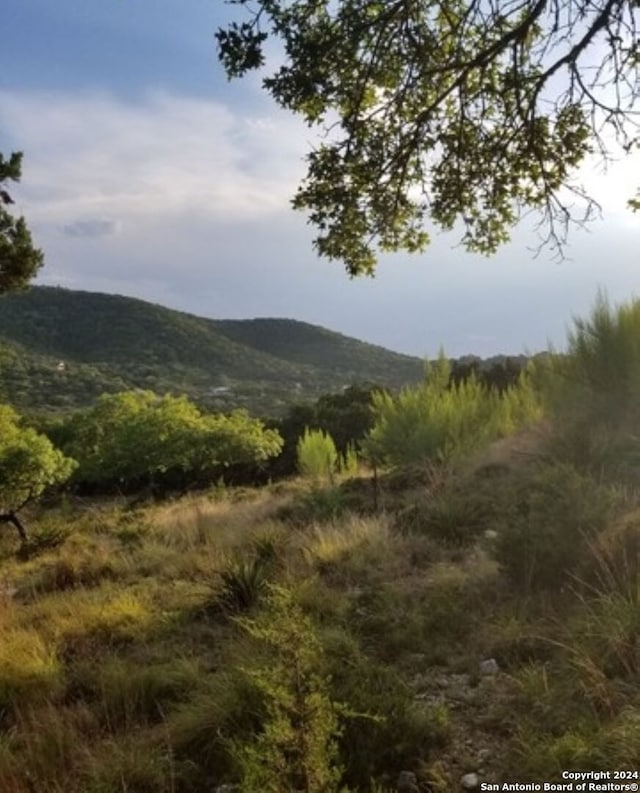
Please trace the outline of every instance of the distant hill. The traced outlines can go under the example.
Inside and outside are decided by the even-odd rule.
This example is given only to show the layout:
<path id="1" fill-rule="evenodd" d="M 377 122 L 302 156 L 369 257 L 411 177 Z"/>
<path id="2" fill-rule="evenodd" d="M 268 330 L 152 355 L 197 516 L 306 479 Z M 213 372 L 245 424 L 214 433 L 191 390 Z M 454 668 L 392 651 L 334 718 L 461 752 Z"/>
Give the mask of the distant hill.
<path id="1" fill-rule="evenodd" d="M 224 320 L 205 319 L 129 297 L 35 286 L 26 292 L 9 294 L 0 298 L 0 397 L 22 409 L 45 411 L 67 410 L 90 403 L 98 394 L 137 387 L 163 392 L 186 393 L 199 402 L 220 409 L 242 406 L 266 415 L 280 412 L 288 404 L 335 390 L 354 382 L 374 382 L 394 388 L 419 380 L 423 374 L 423 362 L 304 322 L 282 319 Z"/>

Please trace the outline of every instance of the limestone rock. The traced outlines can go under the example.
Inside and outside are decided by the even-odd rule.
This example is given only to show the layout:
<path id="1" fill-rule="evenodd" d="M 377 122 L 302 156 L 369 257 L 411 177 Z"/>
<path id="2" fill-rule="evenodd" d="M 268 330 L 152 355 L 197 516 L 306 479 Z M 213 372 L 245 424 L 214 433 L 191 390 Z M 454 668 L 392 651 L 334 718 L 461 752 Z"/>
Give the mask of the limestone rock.
<path id="1" fill-rule="evenodd" d="M 464 790 L 471 791 L 476 790 L 479 786 L 479 778 L 478 774 L 474 773 L 468 773 L 463 776 L 461 780 L 461 784 Z"/>
<path id="2" fill-rule="evenodd" d="M 492 677 L 498 674 L 499 670 L 499 666 L 495 658 L 490 658 L 482 661 L 479 666 L 479 670 L 481 675 L 487 677 Z"/>

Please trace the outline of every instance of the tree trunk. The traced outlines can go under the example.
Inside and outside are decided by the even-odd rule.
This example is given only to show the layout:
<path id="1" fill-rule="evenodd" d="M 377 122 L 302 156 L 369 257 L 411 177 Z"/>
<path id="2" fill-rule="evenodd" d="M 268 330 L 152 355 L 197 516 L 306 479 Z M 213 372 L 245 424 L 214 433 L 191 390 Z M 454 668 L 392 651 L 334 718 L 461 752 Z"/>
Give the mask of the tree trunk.
<path id="1" fill-rule="evenodd" d="M 21 540 L 23 543 L 27 543 L 27 535 L 24 527 L 17 515 L 14 511 L 9 511 L 4 513 L 0 513 L 0 523 L 7 522 L 12 523 L 17 530 Z"/>
<path id="2" fill-rule="evenodd" d="M 379 488 L 378 471 L 376 463 L 374 461 L 373 466 L 373 478 L 372 482 L 373 486 L 373 490 L 374 512 L 377 514 L 379 510 Z"/>

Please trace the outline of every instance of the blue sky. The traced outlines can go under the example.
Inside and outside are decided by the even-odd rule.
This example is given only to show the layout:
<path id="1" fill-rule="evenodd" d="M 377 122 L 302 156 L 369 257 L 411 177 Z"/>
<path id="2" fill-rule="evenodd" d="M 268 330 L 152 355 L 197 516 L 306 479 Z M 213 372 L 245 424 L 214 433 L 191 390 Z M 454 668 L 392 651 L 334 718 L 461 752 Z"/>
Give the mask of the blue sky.
<path id="1" fill-rule="evenodd" d="M 23 181 L 14 194 L 47 258 L 39 282 L 130 295 L 210 317 L 282 316 L 308 321 L 404 352 L 432 356 L 442 344 L 450 355 L 510 353 L 543 349 L 549 340 L 561 345 L 571 315 L 586 313 L 600 285 L 617 302 L 638 293 L 639 218 L 624 207 L 640 181 L 639 158 L 619 163 L 606 174 L 588 167 L 581 176 L 604 206 L 604 219 L 572 235 L 567 260 L 557 263 L 546 251 L 534 258 L 537 241 L 531 220 L 515 230 L 512 242 L 489 260 L 458 249 L 455 235 L 436 234 L 428 252 L 419 256 L 385 256 L 374 279 L 349 280 L 339 264 L 318 259 L 304 217 L 289 208 L 289 200 L 304 170 L 303 157 L 313 134 L 262 95 L 257 77 L 228 84 L 217 62 L 213 32 L 236 11 L 219 0 L 2 0 L 3 45 L 0 49 L 0 151 L 25 150 Z"/>

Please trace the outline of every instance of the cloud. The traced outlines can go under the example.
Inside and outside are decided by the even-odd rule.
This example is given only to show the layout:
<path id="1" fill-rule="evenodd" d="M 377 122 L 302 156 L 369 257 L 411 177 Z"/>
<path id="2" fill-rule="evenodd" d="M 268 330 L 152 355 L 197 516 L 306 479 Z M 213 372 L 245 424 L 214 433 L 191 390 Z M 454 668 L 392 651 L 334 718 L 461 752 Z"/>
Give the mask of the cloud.
<path id="1" fill-rule="evenodd" d="M 310 132 L 284 114 L 232 110 L 223 103 L 154 92 L 136 104 L 101 93 L 0 92 L 0 123 L 4 148 L 25 151 L 23 179 L 13 193 L 47 259 L 39 281 L 74 288 L 128 294 L 210 317 L 283 316 L 306 320 L 393 348 L 421 355 L 435 355 L 441 343 L 451 355 L 509 353 L 542 349 L 549 338 L 562 342 L 569 316 L 586 312 L 600 284 L 614 300 L 625 299 L 637 284 L 637 218 L 623 208 L 624 201 L 640 181 L 637 166 L 624 162 L 608 173 L 591 175 L 605 206 L 605 221 L 595 221 L 590 234 L 578 230 L 570 236 L 569 260 L 559 265 L 544 254 L 534 261 L 529 249 L 538 243 L 530 222 L 515 230 L 513 241 L 490 260 L 455 249 L 458 235 L 437 234 L 424 256 L 384 256 L 375 279 L 348 280 L 339 263 L 317 260 L 303 214 L 292 212 L 288 202 L 305 170 L 302 158 L 310 143 Z"/>
<path id="2" fill-rule="evenodd" d="M 190 213 L 219 218 L 254 218 L 288 210 L 288 200 L 301 174 L 299 162 L 304 140 L 296 123 L 287 117 L 262 118 L 238 115 L 218 102 L 151 92 L 143 102 L 135 105 L 105 94 L 71 94 L 42 92 L 0 92 L 0 123 L 18 148 L 25 151 L 22 197 L 34 221 L 73 227 L 78 223 L 93 223 L 95 218 L 115 216 L 137 220 Z"/>
<path id="3" fill-rule="evenodd" d="M 85 220 L 77 220 L 62 227 L 63 233 L 70 237 L 96 239 L 117 234 L 121 227 L 121 222 L 107 219 L 87 219 Z"/>

